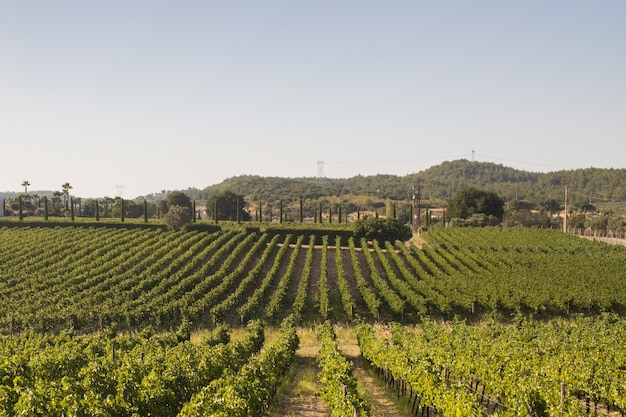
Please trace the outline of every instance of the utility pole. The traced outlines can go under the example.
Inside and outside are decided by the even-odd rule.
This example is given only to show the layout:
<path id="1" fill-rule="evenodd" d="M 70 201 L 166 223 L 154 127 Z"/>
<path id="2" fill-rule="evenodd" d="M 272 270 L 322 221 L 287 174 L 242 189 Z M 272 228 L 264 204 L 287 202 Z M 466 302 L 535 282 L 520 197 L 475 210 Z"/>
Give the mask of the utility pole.
<path id="1" fill-rule="evenodd" d="M 323 179 L 325 178 L 324 167 L 324 161 L 322 160 L 318 160 L 317 163 L 317 178 L 319 179 Z"/>
<path id="2" fill-rule="evenodd" d="M 564 214 L 563 227 L 563 231 L 564 233 L 568 233 L 568 227 L 567 223 L 568 215 L 568 187 L 569 186 L 565 185 L 565 202 L 564 209 L 565 213 Z"/>

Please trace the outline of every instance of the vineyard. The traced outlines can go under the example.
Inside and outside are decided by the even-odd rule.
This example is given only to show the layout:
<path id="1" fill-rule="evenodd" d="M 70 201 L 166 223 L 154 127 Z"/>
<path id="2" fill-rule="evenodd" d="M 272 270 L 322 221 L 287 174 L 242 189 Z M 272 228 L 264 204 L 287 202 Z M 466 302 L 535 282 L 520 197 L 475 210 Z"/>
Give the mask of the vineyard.
<path id="1" fill-rule="evenodd" d="M 583 415 L 588 411 L 616 415 L 626 408 L 626 323 L 622 320 L 626 305 L 625 269 L 626 249 L 545 230 L 491 228 L 479 229 L 434 229 L 409 243 L 369 242 L 332 234 L 322 238 L 285 227 L 278 233 L 223 227 L 213 231 L 172 232 L 151 228 L 77 227 L 0 227 L 0 352 L 0 415 L 82 416 L 131 415 L 263 415 L 270 408 L 273 396 L 298 347 L 297 326 L 319 327 L 321 398 L 331 407 L 331 415 L 368 415 L 368 405 L 356 392 L 350 364 L 338 348 L 332 322 L 354 326 L 363 358 L 410 404 L 414 415 Z M 211 329 L 201 341 L 189 342 L 189 333 L 199 329 Z M 276 337 L 266 339 L 267 327 L 275 329 Z"/>

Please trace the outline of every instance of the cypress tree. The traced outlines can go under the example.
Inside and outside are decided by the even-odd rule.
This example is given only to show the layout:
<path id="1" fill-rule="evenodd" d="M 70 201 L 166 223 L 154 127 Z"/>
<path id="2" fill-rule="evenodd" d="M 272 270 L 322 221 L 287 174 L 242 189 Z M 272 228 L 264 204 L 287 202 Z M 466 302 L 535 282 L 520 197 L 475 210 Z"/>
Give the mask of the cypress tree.
<path id="1" fill-rule="evenodd" d="M 319 212 L 318 210 L 319 218 L 319 222 L 321 225 L 322 221 L 322 203 L 320 200 L 319 205 Z"/>
<path id="2" fill-rule="evenodd" d="M 22 195 L 18 196 L 18 201 L 19 219 L 21 221 L 23 221 L 23 210 Z"/>
<path id="3" fill-rule="evenodd" d="M 147 223 L 148 223 L 148 214 L 147 205 L 147 201 L 145 198 L 143 201 L 143 206 L 144 222 Z"/>
<path id="4" fill-rule="evenodd" d="M 303 213 L 303 201 L 301 197 L 300 200 L 300 216 L 299 214 L 300 222 L 302 223 L 304 218 Z"/>
<path id="5" fill-rule="evenodd" d="M 48 201 L 47 196 L 44 196 L 44 218 L 47 222 L 48 218 Z"/>
<path id="6" fill-rule="evenodd" d="M 338 221 L 341 225 L 342 221 L 342 208 L 340 203 L 338 206 Z"/>
<path id="7" fill-rule="evenodd" d="M 74 221 L 75 219 L 74 198 L 70 198 L 70 213 L 71 221 Z"/>
<path id="8" fill-rule="evenodd" d="M 259 222 L 262 222 L 263 220 L 262 210 L 262 206 L 260 202 L 258 206 L 259 208 L 258 207 L 259 218 Z"/>
<path id="9" fill-rule="evenodd" d="M 214 202 L 214 206 L 213 215 L 215 224 L 219 223 L 218 222 L 218 199 L 216 198 Z"/>
<path id="10" fill-rule="evenodd" d="M 124 200 L 122 197 L 121 202 L 121 222 L 124 222 L 125 218 L 125 213 Z"/>
<path id="11" fill-rule="evenodd" d="M 193 221 L 195 224 L 196 220 L 196 204 L 195 199 L 192 203 L 192 207 L 193 213 L 192 212 L 193 217 Z"/>
<path id="12" fill-rule="evenodd" d="M 329 204 L 328 212 L 329 216 L 329 224 L 333 223 L 332 222 L 332 206 L 333 205 Z"/>
<path id="13" fill-rule="evenodd" d="M 237 198 L 236 203 L 236 215 L 237 223 L 240 224 L 241 222 L 240 203 L 239 198 Z"/>
<path id="14" fill-rule="evenodd" d="M 99 204 L 98 200 L 95 200 L 95 217 L 96 221 L 99 221 L 100 219 L 99 208 Z"/>
<path id="15" fill-rule="evenodd" d="M 357 208 L 357 220 L 360 220 L 360 208 Z"/>
<path id="16" fill-rule="evenodd" d="M 279 200 L 279 223 L 282 223 L 283 221 L 283 204 L 282 200 Z"/>

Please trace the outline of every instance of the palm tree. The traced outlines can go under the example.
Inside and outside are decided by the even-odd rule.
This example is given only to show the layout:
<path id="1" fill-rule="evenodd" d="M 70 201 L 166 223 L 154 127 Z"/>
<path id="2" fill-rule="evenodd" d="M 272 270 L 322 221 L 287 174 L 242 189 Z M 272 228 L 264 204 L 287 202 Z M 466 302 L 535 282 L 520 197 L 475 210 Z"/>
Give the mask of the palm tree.
<path id="1" fill-rule="evenodd" d="M 28 194 L 28 188 L 30 185 L 29 181 L 27 180 L 26 180 L 22 182 L 22 185 L 25 189 L 25 194 Z"/>
<path id="2" fill-rule="evenodd" d="M 62 185 L 64 199 L 66 210 L 70 209 L 69 208 L 69 190 L 73 188 L 69 183 L 70 182 L 67 182 Z"/>

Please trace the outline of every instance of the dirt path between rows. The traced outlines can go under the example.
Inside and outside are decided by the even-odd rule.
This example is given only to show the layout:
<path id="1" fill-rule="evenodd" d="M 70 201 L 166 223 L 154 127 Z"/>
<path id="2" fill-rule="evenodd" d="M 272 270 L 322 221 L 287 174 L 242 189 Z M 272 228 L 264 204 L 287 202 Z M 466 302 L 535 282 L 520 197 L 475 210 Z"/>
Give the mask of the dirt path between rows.
<path id="1" fill-rule="evenodd" d="M 354 374 L 359 382 L 358 386 L 359 390 L 366 399 L 371 407 L 370 412 L 370 417 L 397 417 L 401 415 L 394 401 L 390 398 L 389 393 L 382 382 L 375 377 L 368 367 L 361 355 L 360 350 L 358 345 L 340 345 L 340 348 L 346 357 L 353 362 Z"/>
<path id="2" fill-rule="evenodd" d="M 286 383 L 270 413 L 269 417 L 328 417 L 330 408 L 315 394 L 320 390 L 318 359 L 319 355 L 319 346 L 303 346 L 296 352 L 296 356 L 288 374 Z M 340 345 L 340 349 L 353 364 L 354 374 L 358 381 L 358 388 L 360 393 L 366 400 L 371 407 L 370 416 L 375 417 L 396 417 L 401 416 L 394 401 L 390 398 L 390 394 L 363 361 L 358 345 Z"/>
<path id="3" fill-rule="evenodd" d="M 318 377 L 319 371 L 318 362 L 319 350 L 319 346 L 305 346 L 298 350 L 288 373 L 285 385 L 285 390 L 279 393 L 277 402 L 273 406 L 269 417 L 327 417 L 329 414 L 329 408 L 316 394 L 321 387 Z"/>

